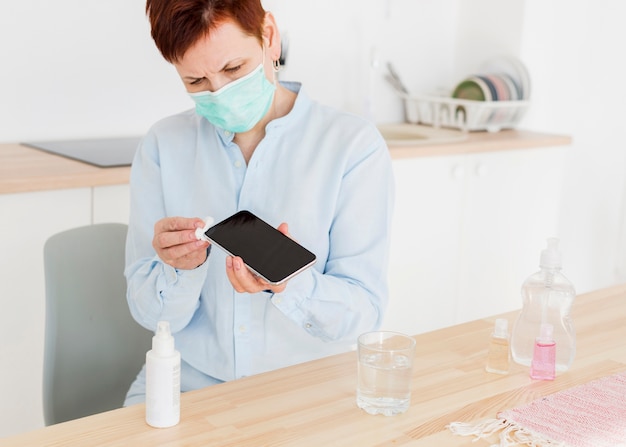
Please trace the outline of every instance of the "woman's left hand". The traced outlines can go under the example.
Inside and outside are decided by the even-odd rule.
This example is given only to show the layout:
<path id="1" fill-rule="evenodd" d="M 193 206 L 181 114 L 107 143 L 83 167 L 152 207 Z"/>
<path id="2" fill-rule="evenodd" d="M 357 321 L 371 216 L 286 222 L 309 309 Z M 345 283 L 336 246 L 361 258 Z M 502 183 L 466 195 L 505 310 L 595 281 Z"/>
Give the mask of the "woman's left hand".
<path id="1" fill-rule="evenodd" d="M 241 257 L 234 256 L 227 256 L 226 261 L 226 272 L 230 282 L 235 290 L 240 293 L 255 293 L 267 290 L 270 290 L 274 293 L 279 293 L 285 290 L 286 286 L 286 282 L 279 285 L 275 285 L 268 283 L 251 272 L 245 265 Z M 288 226 L 285 222 L 278 226 L 278 231 L 290 237 L 288 233 Z"/>

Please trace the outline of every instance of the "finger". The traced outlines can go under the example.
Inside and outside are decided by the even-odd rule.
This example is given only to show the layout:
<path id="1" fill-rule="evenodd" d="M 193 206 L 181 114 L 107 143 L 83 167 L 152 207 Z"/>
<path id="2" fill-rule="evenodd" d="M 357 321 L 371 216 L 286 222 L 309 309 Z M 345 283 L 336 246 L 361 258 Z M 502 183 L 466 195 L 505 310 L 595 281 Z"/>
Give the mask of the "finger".
<path id="1" fill-rule="evenodd" d="M 202 220 L 194 218 L 190 219 L 184 218 L 166 218 L 159 221 L 155 224 L 155 229 L 153 243 L 155 250 L 167 248 L 197 240 L 195 233 L 195 229 L 199 225 L 203 225 Z"/>
<path id="2" fill-rule="evenodd" d="M 280 224 L 277 229 L 283 234 L 293 240 L 297 242 L 289 233 L 288 224 L 284 222 Z"/>
<path id="3" fill-rule="evenodd" d="M 198 242 L 193 231 L 185 230 L 187 231 L 168 232 L 157 234 L 155 234 L 153 245 L 156 250 L 170 249 L 174 248 L 178 246 L 189 244 L 194 242 Z"/>
<path id="4" fill-rule="evenodd" d="M 291 237 L 289 233 L 288 224 L 284 222 L 280 224 L 277 229 L 283 234 L 291 238 Z"/>
<path id="5" fill-rule="evenodd" d="M 193 241 L 158 250 L 157 251 L 158 256 L 165 262 L 177 268 L 182 265 L 186 266 L 187 269 L 189 264 L 194 268 L 195 268 L 206 260 L 206 249 L 209 245 L 209 243 L 202 241 L 193 240 Z"/>
<path id="6" fill-rule="evenodd" d="M 276 285 L 269 283 L 249 270 L 245 265 L 242 259 L 237 257 L 229 257 L 231 260 L 227 259 L 227 274 L 235 290 L 240 293 L 244 292 L 255 293 L 268 290 L 274 293 L 279 293 L 285 290 L 287 282 Z"/>
<path id="7" fill-rule="evenodd" d="M 252 273 L 245 265 L 243 261 L 240 257 L 230 257 L 230 262 L 227 258 L 227 274 L 231 283 L 237 292 L 241 292 L 256 293 L 268 289 L 268 284 Z"/>
<path id="8" fill-rule="evenodd" d="M 233 257 L 228 255 L 226 258 L 226 270 L 227 276 L 230 282 L 233 287 L 238 293 L 242 293 L 245 291 L 240 284 L 237 276 L 235 275 Z"/>
<path id="9" fill-rule="evenodd" d="M 193 230 L 204 225 L 202 219 L 195 217 L 196 218 L 174 217 L 169 217 L 160 220 L 156 222 L 154 232 L 157 233 L 170 232 L 174 232 L 184 230 Z"/>
<path id="10" fill-rule="evenodd" d="M 196 254 L 205 252 L 209 244 L 204 241 L 200 241 L 193 239 L 195 240 L 184 243 L 175 245 L 163 249 L 164 252 L 168 253 L 168 257 L 173 260 L 196 255 Z"/>
<path id="11" fill-rule="evenodd" d="M 286 287 L 287 282 L 285 282 L 278 285 L 268 285 L 267 289 L 271 290 L 274 293 L 280 293 L 284 291 Z"/>

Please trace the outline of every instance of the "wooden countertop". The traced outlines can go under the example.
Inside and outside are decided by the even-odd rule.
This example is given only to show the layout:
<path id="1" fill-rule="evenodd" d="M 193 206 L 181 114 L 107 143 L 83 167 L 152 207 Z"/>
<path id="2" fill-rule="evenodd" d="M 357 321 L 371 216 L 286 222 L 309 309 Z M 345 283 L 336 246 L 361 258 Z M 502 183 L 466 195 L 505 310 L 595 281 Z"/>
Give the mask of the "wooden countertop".
<path id="1" fill-rule="evenodd" d="M 0 144 L 0 194 L 38 191 L 45 190 L 125 184 L 129 181 L 130 167 L 101 168 L 60 156 L 51 154 L 15 143 Z M 464 142 L 401 147 L 396 145 L 390 148 L 391 157 L 395 159 L 425 156 L 448 155 L 566 145 L 571 143 L 571 137 L 516 130 L 508 130 L 495 133 L 480 132 L 470 133 Z"/>
<path id="2" fill-rule="evenodd" d="M 486 373 L 484 367 L 488 341 L 496 316 L 463 324 L 416 336 L 417 344 L 417 362 L 413 376 L 411 405 L 407 413 L 392 417 L 372 416 L 355 407 L 356 353 L 350 352 L 186 393 L 181 396 L 181 424 L 167 429 L 152 429 L 144 421 L 145 406 L 141 404 L 61 424 L 0 440 L 2 446 L 55 446 L 78 445 L 101 446 L 277 446 L 319 447 L 324 446 L 385 446 L 394 445 L 426 447 L 488 446 L 486 439 L 473 443 L 471 438 L 453 435 L 445 428 L 448 423 L 458 421 L 469 422 L 495 417 L 499 410 L 509 409 L 546 395 L 600 378 L 626 369 L 626 324 L 626 284 L 578 296 L 573 307 L 572 316 L 577 332 L 577 354 L 572 368 L 552 381 L 532 381 L 527 368 L 514 364 L 510 373 L 504 376 Z M 518 312 L 503 314 L 512 324 Z"/>
<path id="3" fill-rule="evenodd" d="M 409 158 L 429 156 L 453 155 L 478 153 L 557 146 L 570 145 L 573 140 L 568 136 L 533 132 L 522 130 L 506 130 L 494 133 L 486 132 L 470 132 L 467 139 L 459 142 L 435 144 L 427 144 L 416 146 L 390 146 L 390 152 L 393 159 Z"/>
<path id="4" fill-rule="evenodd" d="M 122 184 L 128 183 L 130 176 L 130 167 L 122 167 L 102 168 L 56 155 L 15 143 L 0 144 L 0 194 L 60 189 Z"/>

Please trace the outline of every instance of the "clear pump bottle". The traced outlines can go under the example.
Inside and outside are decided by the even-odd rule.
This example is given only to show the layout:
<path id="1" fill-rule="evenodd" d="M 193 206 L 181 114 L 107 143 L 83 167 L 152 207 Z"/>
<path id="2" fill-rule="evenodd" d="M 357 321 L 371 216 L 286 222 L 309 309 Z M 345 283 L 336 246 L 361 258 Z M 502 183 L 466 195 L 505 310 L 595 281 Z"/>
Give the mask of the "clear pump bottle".
<path id="1" fill-rule="evenodd" d="M 156 332 L 152 339 L 152 349 L 146 353 L 146 422 L 153 427 L 161 428 L 170 427 L 178 424 L 180 417 L 180 353 L 175 350 L 174 339 L 170 331 L 169 323 L 165 321 L 159 321 Z"/>
<path id="2" fill-rule="evenodd" d="M 553 337 L 558 348 L 556 354 L 556 371 L 560 372 L 568 370 L 574 360 L 576 349 L 576 337 L 574 327 L 571 320 L 570 311 L 575 298 L 575 291 L 573 285 L 561 272 L 561 258 L 558 248 L 558 239 L 551 238 L 547 240 L 547 248 L 542 251 L 540 261 L 540 271 L 532 275 L 523 283 L 522 290 L 523 307 L 513 327 L 511 337 L 511 352 L 513 360 L 520 365 L 530 366 L 532 361 L 536 338 L 541 332 L 542 324 L 550 324 L 553 328 Z"/>
<path id="3" fill-rule="evenodd" d="M 509 372 L 510 364 L 510 350 L 508 328 L 508 320 L 500 318 L 496 320 L 493 332 L 490 339 L 487 360 L 485 368 L 487 372 L 501 374 L 506 374 Z"/>

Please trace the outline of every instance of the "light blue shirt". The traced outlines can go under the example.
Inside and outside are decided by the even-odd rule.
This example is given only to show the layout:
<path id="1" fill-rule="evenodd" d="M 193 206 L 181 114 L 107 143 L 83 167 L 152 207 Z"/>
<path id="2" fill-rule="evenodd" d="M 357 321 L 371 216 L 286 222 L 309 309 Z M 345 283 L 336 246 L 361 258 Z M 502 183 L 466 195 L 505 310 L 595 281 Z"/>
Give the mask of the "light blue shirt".
<path id="1" fill-rule="evenodd" d="M 266 133 L 247 165 L 231 133 L 217 128 L 191 110 L 162 120 L 153 126 L 140 144 L 131 170 L 131 207 L 126 259 L 129 307 L 134 318 L 144 327 L 155 331 L 158 320 L 168 320 L 183 360 L 182 390 L 194 389 L 215 382 L 205 375 L 222 382 L 345 351 L 354 345 L 359 334 L 379 328 L 388 302 L 387 267 L 394 184 L 389 152 L 376 127 L 361 118 L 312 102 L 296 83 L 282 84 L 299 94 L 291 113 L 267 124 Z M 158 259 L 152 246 L 154 223 L 167 216 L 201 217 L 211 216 L 218 222 L 242 209 L 250 210 L 274 227 L 287 221 L 291 236 L 317 256 L 317 263 L 290 280 L 283 293 L 236 293 L 225 273 L 225 252 L 213 246 L 205 263 L 193 270 L 177 270 Z"/>

